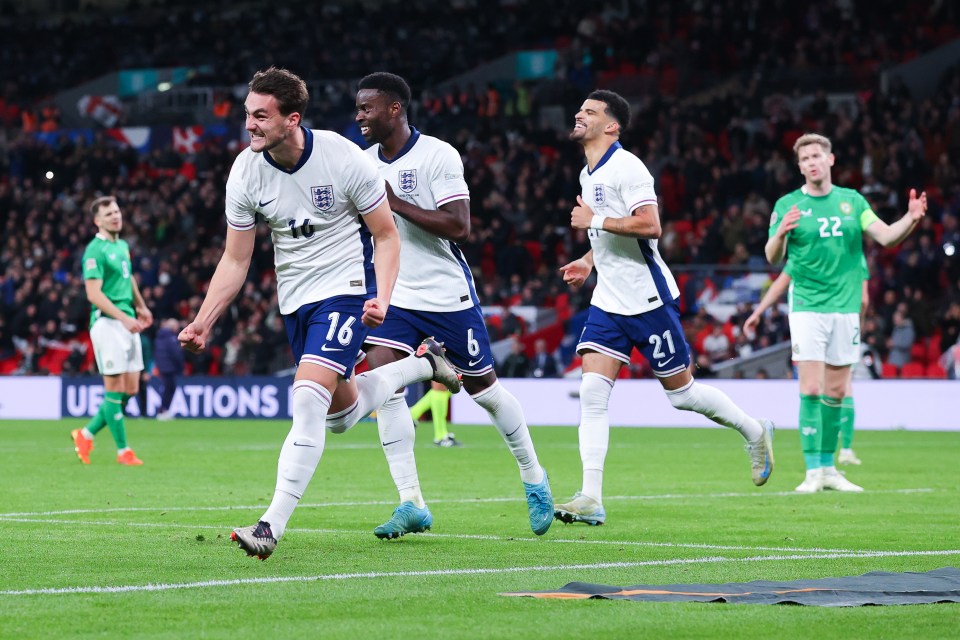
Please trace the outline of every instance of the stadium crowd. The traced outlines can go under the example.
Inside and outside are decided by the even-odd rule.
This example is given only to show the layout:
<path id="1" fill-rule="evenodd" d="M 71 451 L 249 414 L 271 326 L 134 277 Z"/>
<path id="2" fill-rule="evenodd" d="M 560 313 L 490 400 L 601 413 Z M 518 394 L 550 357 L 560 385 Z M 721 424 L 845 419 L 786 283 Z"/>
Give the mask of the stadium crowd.
<path id="1" fill-rule="evenodd" d="M 907 371 L 941 375 L 940 356 L 956 344 L 960 330 L 960 206 L 960 67 L 943 76 L 933 99 L 914 100 L 903 85 L 879 92 L 877 70 L 928 50 L 957 33 L 933 20 L 927 2 L 878 3 L 903 19 L 897 43 L 869 28 L 877 9 L 859 13 L 857 1 L 796 3 L 724 2 L 698 12 L 693 1 L 653 11 L 651 3 L 607 3 L 592 11 L 572 2 L 530 21 L 526 3 L 452 2 L 445 9 L 387 2 L 365 17 L 363 33 L 351 29 L 361 5 L 304 7 L 317 32 L 294 31 L 303 14 L 279 10 L 275 34 L 293 45 L 282 55 L 253 56 L 246 43 L 230 36 L 242 29 L 240 13 L 181 7 L 163 13 L 168 27 L 148 34 L 146 15 L 12 23 L 11 40 L 25 45 L 3 48 L 1 117 L 4 126 L 0 207 L 6 221 L 0 259 L 0 373 L 87 372 L 94 365 L 85 339 L 88 311 L 78 260 L 95 229 L 85 205 L 98 192 L 118 195 L 141 289 L 156 318 L 193 318 L 217 261 L 224 228 L 223 184 L 237 150 L 210 140 L 189 156 L 166 147 L 143 155 L 100 134 L 90 144 L 63 137 L 55 146 L 38 142 L 24 113 L 41 114 L 46 94 L 119 66 L 186 64 L 212 64 L 217 84 L 241 81 L 266 64 L 288 65 L 306 76 L 334 76 L 325 95 L 316 96 L 308 121 L 316 128 L 349 121 L 353 107 L 352 79 L 391 60 L 391 70 L 415 79 L 414 125 L 453 144 L 462 154 L 471 191 L 472 232 L 464 247 L 483 305 L 555 307 L 563 320 L 588 306 L 590 289 L 570 291 L 556 268 L 589 248 L 585 232 L 570 232 L 569 213 L 579 189 L 582 153 L 565 133 L 540 124 L 538 107 L 557 103 L 565 108 L 564 127 L 588 88 L 633 79 L 653 82 L 640 97 L 623 144 L 643 159 L 657 180 L 663 226 L 660 250 L 669 265 L 677 266 L 689 339 L 705 372 L 713 363 L 787 339 L 785 315 L 774 309 L 752 337 L 737 330 L 751 309 L 746 300 L 724 323 L 709 316 L 704 300 L 745 271 L 772 272 L 762 256 L 772 202 L 799 183 L 791 143 L 805 131 L 825 132 L 835 143 L 834 183 L 860 189 L 887 223 L 902 215 L 910 187 L 927 189 L 931 209 L 921 228 L 896 251 L 867 243 L 871 302 L 862 335 L 892 376 Z M 272 373 L 292 366 L 277 308 L 269 233 L 262 226 L 247 286 L 218 326 L 214 350 L 187 359 L 191 373 Z M 517 45 L 560 47 L 563 53 L 553 78 L 508 86 L 441 87 L 438 83 Z M 525 323 L 509 312 L 490 326 L 493 339 L 521 335 L 506 364 L 514 371 L 545 371 L 529 363 L 558 346 L 524 334 Z M 776 91 L 786 79 L 842 67 L 851 98 L 831 103 L 825 92 Z M 692 101 L 676 97 L 737 70 L 742 89 Z M 448 25 L 463 11 L 470 11 L 472 29 L 491 29 L 478 47 L 465 46 Z M 54 50 L 78 52 L 60 64 L 33 64 L 43 38 L 56 38 Z M 115 57 L 80 43 L 101 32 Z M 419 28 L 394 34 L 396 11 Z M 316 43 L 337 33 L 337 53 Z M 450 55 L 426 55 L 446 42 Z M 548 370 L 556 376 L 570 363 L 566 359 Z M 818 28 L 825 20 L 842 26 L 829 32 Z M 723 265 L 705 272 L 681 265 Z M 743 37 L 731 48 L 731 30 Z"/>

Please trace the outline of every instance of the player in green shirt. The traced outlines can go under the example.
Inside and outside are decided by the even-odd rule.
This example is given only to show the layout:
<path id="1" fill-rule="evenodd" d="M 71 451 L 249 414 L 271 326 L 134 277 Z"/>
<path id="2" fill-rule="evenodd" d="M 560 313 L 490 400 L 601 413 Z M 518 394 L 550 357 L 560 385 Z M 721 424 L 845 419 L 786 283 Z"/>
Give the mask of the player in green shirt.
<path id="1" fill-rule="evenodd" d="M 793 357 L 797 367 L 800 384 L 799 426 L 807 474 L 795 491 L 809 493 L 829 489 L 843 491 L 863 491 L 836 470 L 833 459 L 840 427 L 842 402 L 849 380 L 851 366 L 859 359 L 860 339 L 859 313 L 862 294 L 863 232 L 885 247 L 896 245 L 908 236 L 927 212 L 926 192 L 919 195 L 911 188 L 906 214 L 890 226 L 879 219 L 859 192 L 832 185 L 831 170 L 835 160 L 829 139 L 819 134 L 805 134 L 796 141 L 794 148 L 800 171 L 806 180 L 804 186 L 780 198 L 774 206 L 765 253 L 771 264 L 781 263 L 789 250 L 792 282 L 789 299 L 789 317 Z"/>
<path id="2" fill-rule="evenodd" d="M 71 432 L 77 454 L 83 464 L 89 464 L 94 436 L 105 426 L 109 427 L 118 448 L 118 463 L 126 465 L 141 465 L 141 461 L 127 445 L 123 411 L 128 399 L 138 393 L 141 372 L 144 366 L 139 332 L 151 325 L 153 318 L 142 297 L 132 272 L 129 245 L 118 237 L 122 227 L 122 213 L 113 195 L 95 199 L 89 208 L 99 232 L 84 250 L 82 268 L 87 298 L 91 304 L 90 334 L 98 367 L 104 379 L 104 399 L 97 413 L 85 427 Z"/>
<path id="3" fill-rule="evenodd" d="M 841 447 L 837 457 L 837 462 L 841 464 L 861 465 L 861 461 L 852 449 L 855 418 L 855 408 L 852 390 L 852 370 L 847 386 L 846 393 L 842 401 L 840 417 L 840 435 Z M 776 303 L 788 290 L 792 281 L 791 272 L 791 265 L 789 261 L 784 267 L 783 271 L 771 284 L 756 307 L 744 323 L 743 330 L 745 334 L 754 334 L 765 311 Z M 863 281 L 861 298 L 860 317 L 861 326 L 869 301 L 869 295 L 867 283 L 870 276 L 865 257 L 861 263 Z"/>

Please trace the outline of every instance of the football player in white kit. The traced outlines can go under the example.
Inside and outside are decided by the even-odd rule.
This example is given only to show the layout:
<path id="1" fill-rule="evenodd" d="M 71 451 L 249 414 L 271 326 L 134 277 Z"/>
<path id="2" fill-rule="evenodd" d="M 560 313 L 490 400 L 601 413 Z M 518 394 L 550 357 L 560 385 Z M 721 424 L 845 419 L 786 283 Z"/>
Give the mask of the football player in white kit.
<path id="1" fill-rule="evenodd" d="M 583 472 L 583 486 L 568 503 L 556 505 L 556 517 L 565 523 L 582 522 L 592 525 L 604 524 L 606 516 L 602 503 L 603 465 L 609 442 L 608 399 L 621 367 L 629 362 L 633 346 L 647 358 L 674 408 L 700 413 L 721 425 L 736 429 L 745 438 L 751 461 L 753 482 L 763 486 L 773 469 L 772 423 L 751 418 L 720 390 L 694 381 L 690 369 L 690 353 L 680 321 L 677 299 L 680 294 L 674 278 L 657 250 L 661 229 L 653 177 L 639 158 L 623 148 L 617 140 L 630 119 L 629 105 L 623 97 L 611 91 L 599 90 L 590 94 L 578 111 L 570 138 L 583 145 L 587 163 L 580 175 L 582 193 L 571 213 L 572 228 L 588 230 L 592 251 L 560 269 L 567 284 L 580 287 L 596 266 L 598 277 L 587 319 L 576 350 L 583 356 L 579 441 Z"/>
<path id="2" fill-rule="evenodd" d="M 326 427 L 340 434 L 389 398 L 397 387 L 430 378 L 442 382 L 455 393 L 461 382 L 436 341 L 425 339 L 415 355 L 351 380 L 354 365 L 368 328 L 380 326 L 387 312 L 399 264 L 399 239 L 387 201 L 384 182 L 372 161 L 356 145 L 334 132 L 305 129 L 300 120 L 309 100 L 305 82 L 287 70 L 272 68 L 254 74 L 245 103 L 246 125 L 252 143 L 235 160 L 226 187 L 226 247 L 195 320 L 178 337 L 184 347 L 195 352 L 204 348 L 213 326 L 244 283 L 254 248 L 256 217 L 259 213 L 270 228 L 275 252 L 279 305 L 298 367 L 292 391 L 292 426 L 279 455 L 277 482 L 272 502 L 256 525 L 235 529 L 230 537 L 249 555 L 265 559 L 273 552 L 322 455 Z"/>
<path id="3" fill-rule="evenodd" d="M 518 463 L 527 501 L 531 529 L 538 535 L 544 534 L 552 523 L 554 508 L 547 475 L 539 463 L 519 401 L 497 381 L 490 344 L 470 270 L 456 242 L 467 239 L 470 223 L 469 194 L 459 153 L 448 143 L 421 133 L 408 124 L 407 110 L 412 92 L 404 79 L 393 74 L 381 72 L 365 76 L 358 85 L 356 120 L 366 141 L 374 143 L 367 151 L 388 183 L 389 207 L 394 211 L 401 240 L 400 267 L 389 316 L 381 326 L 371 331 L 366 339 L 368 361 L 374 370 L 409 355 L 425 336 L 434 336 L 444 344 L 448 355 L 472 398 L 486 410 Z M 414 454 L 415 428 L 404 398 L 404 385 L 398 385 L 397 392 L 376 412 L 381 441 L 401 502 L 390 519 L 373 532 L 380 538 L 391 538 L 423 530 L 423 523 L 433 521 L 420 489 Z"/>

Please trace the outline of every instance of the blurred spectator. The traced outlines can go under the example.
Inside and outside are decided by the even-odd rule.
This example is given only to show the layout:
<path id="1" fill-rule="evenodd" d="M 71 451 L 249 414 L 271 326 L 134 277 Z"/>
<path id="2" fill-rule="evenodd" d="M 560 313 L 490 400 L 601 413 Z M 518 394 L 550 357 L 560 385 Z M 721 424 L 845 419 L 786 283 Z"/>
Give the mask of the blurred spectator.
<path id="1" fill-rule="evenodd" d="M 154 362 L 161 379 L 161 403 L 157 416 L 158 421 L 168 421 L 174 418 L 170 408 L 177 386 L 177 377 L 183 374 L 185 359 L 185 351 L 181 347 L 178 341 L 177 336 L 180 330 L 180 322 L 174 318 L 167 318 L 162 321 L 156 333 L 154 352 Z"/>
<path id="2" fill-rule="evenodd" d="M 905 301 L 917 335 L 935 335 L 934 321 L 951 300 L 960 302 L 960 189 L 956 180 L 960 143 L 960 67 L 945 72 L 932 96 L 915 101 L 900 83 L 881 90 L 876 71 L 922 54 L 958 36 L 955 4 L 884 0 L 842 18 L 852 4 L 821 0 L 759 12 L 750 4 L 728 2 L 706 9 L 696 1 L 661 5 L 633 1 L 597 8 L 570 0 L 556 0 L 546 20 L 538 3 L 428 5 L 385 5 L 373 15 L 354 3 L 311 5 L 275 16 L 277 32 L 296 33 L 285 54 L 311 82 L 312 99 L 306 122 L 333 128 L 350 119 L 354 79 L 366 73 L 379 54 L 399 65 L 392 70 L 412 78 L 419 97 L 411 107 L 414 124 L 424 132 L 449 139 L 461 153 L 473 201 L 472 238 L 464 246 L 483 305 L 554 305 L 561 292 L 570 314 L 587 307 L 593 283 L 572 292 L 557 278 L 556 267 L 589 247 L 585 234 L 570 231 L 567 221 L 583 164 L 579 149 L 567 139 L 567 126 L 582 97 L 574 84 L 604 79 L 635 97 L 633 123 L 621 140 L 648 163 L 662 201 L 663 253 L 671 263 L 762 265 L 771 202 L 799 181 L 789 144 L 805 129 L 829 130 L 836 143 L 836 183 L 861 189 L 882 219 L 898 215 L 907 188 L 927 188 L 932 201 L 928 219 L 915 241 L 897 252 L 867 245 L 874 278 L 870 284 L 883 334 L 890 335 L 896 302 Z M 43 353 L 37 341 L 49 319 L 56 319 L 59 342 L 84 341 L 86 301 L 76 296 L 79 250 L 90 226 L 81 211 L 96 192 L 117 192 L 128 218 L 135 271 L 159 316 L 191 317 L 219 259 L 217 238 L 224 234 L 224 181 L 238 147 L 209 141 L 191 156 L 164 146 L 142 154 L 99 130 L 89 139 L 69 140 L 48 96 L 115 69 L 117 59 L 147 67 L 184 65 L 183 52 L 214 70 L 196 74 L 192 83 L 215 91 L 212 107 L 228 126 L 242 116 L 229 86 L 249 78 L 251 61 L 234 35 L 242 26 L 242 16 L 211 6 L 202 10 L 172 2 L 165 10 L 167 20 L 156 23 L 148 6 L 127 6 L 122 19 L 90 21 L 67 14 L 57 26 L 58 64 L 49 65 L 49 27 L 29 14 L 29 4 L 6 24 L 7 45 L 0 54 L 0 149 L 0 225 L 6 233 L 0 247 L 0 318 L 22 354 L 32 345 L 32 370 Z M 286 350 L 274 349 L 278 332 L 270 313 L 275 286 L 269 234 L 261 224 L 247 285 L 212 337 L 209 352 L 187 356 L 187 367 L 197 373 L 231 369 L 264 374 L 289 367 Z M 537 82 L 437 88 L 442 82 L 512 50 L 547 47 L 559 51 L 556 77 Z M 360 40 L 348 39 L 336 53 L 315 46 L 362 20 L 369 36 L 391 34 L 385 49 L 371 55 Z M 682 309 L 694 314 L 721 285 L 703 273 L 690 273 L 682 290 Z M 788 337 L 784 315 L 771 310 L 749 346 L 757 349 Z M 680 99 L 723 78 L 733 89 L 696 102 Z M 509 312 L 492 337 L 523 332 L 523 323 Z M 225 343 L 235 322 L 261 317 L 229 349 Z M 562 112 L 560 130 L 548 129 L 541 106 Z M 844 24 L 823 47 L 823 20 Z M 110 42 L 111 56 L 88 43 Z M 946 313 L 941 337 L 952 330 Z M 416 26 L 396 32 L 399 22 Z M 428 55 L 441 46 L 447 55 Z M 6 341 L 0 328 L 0 354 Z"/>
<path id="3" fill-rule="evenodd" d="M 722 362 L 730 358 L 731 354 L 731 343 L 728 337 L 724 331 L 723 325 L 715 322 L 709 335 L 704 338 L 703 346 L 705 353 L 712 363 Z"/>
<path id="4" fill-rule="evenodd" d="M 547 351 L 547 342 L 543 339 L 537 339 L 534 344 L 534 355 L 530 361 L 531 376 L 537 378 L 552 378 L 559 377 L 559 367 L 555 355 Z"/>
<path id="5" fill-rule="evenodd" d="M 960 380 L 960 341 L 958 343 L 948 348 L 940 358 L 939 363 L 946 372 L 948 379 L 955 380 Z"/>
<path id="6" fill-rule="evenodd" d="M 527 377 L 530 366 L 530 362 L 524 352 L 524 347 L 517 336 L 511 336 L 511 353 L 500 363 L 497 369 L 497 376 L 503 378 L 520 378 Z"/>
<path id="7" fill-rule="evenodd" d="M 903 309 L 898 309 L 893 316 L 893 327 L 888 343 L 889 354 L 888 362 L 899 369 L 909 362 L 911 356 L 910 352 L 916 338 L 913 322 L 907 316 Z"/>
<path id="8" fill-rule="evenodd" d="M 951 302 L 943 318 L 939 324 L 941 335 L 939 346 L 941 352 L 945 352 L 952 346 L 960 341 L 960 302 Z"/>
<path id="9" fill-rule="evenodd" d="M 861 354 L 860 359 L 853 367 L 852 377 L 856 379 L 881 379 L 882 364 L 879 352 L 876 346 L 877 335 L 872 333 L 862 335 L 861 344 Z"/>

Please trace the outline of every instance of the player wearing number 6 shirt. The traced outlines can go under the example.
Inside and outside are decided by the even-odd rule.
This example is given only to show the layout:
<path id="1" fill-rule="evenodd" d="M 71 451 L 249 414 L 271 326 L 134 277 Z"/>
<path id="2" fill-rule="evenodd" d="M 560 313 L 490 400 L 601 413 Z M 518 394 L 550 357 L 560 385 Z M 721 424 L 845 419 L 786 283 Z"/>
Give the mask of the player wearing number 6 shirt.
<path id="1" fill-rule="evenodd" d="M 858 492 L 863 488 L 848 480 L 836 470 L 833 461 L 841 419 L 842 405 L 852 366 L 860 358 L 860 329 L 859 318 L 862 286 L 863 232 L 885 246 L 893 246 L 905 239 L 925 214 L 927 206 L 926 194 L 910 190 L 907 214 L 890 226 L 878 218 L 862 195 L 856 191 L 832 185 L 831 168 L 834 163 L 830 140 L 820 134 L 805 134 L 795 142 L 794 150 L 805 185 L 777 200 L 774 206 L 765 253 L 771 263 L 781 262 L 788 251 L 791 280 L 789 318 L 793 357 L 797 365 L 800 387 L 799 427 L 807 471 L 804 481 L 796 488 L 796 492 L 811 493 L 825 489 Z"/>
<path id="2" fill-rule="evenodd" d="M 324 448 L 325 427 L 340 434 L 383 403 L 398 386 L 433 378 L 457 392 L 461 383 L 436 342 L 424 340 L 416 355 L 351 380 L 351 373 L 368 328 L 379 326 L 386 315 L 398 269 L 399 241 L 383 183 L 373 163 L 353 143 L 334 133 L 304 128 L 300 120 L 309 100 L 305 82 L 287 70 L 272 68 L 254 74 L 245 103 L 246 125 L 252 144 L 236 158 L 227 182 L 226 199 L 227 236 L 225 250 L 195 320 L 178 337 L 185 349 L 203 350 L 214 324 L 244 283 L 254 248 L 256 217 L 260 214 L 270 228 L 275 252 L 279 305 L 298 367 L 292 390 L 292 426 L 279 455 L 277 480 L 272 502 L 256 525 L 235 529 L 231 536 L 248 555 L 265 558 L 272 553 L 315 470 Z"/>
<path id="3" fill-rule="evenodd" d="M 384 72 L 368 75 L 359 82 L 356 120 L 365 139 L 373 144 L 367 151 L 389 186 L 388 195 L 401 237 L 400 268 L 389 317 L 366 337 L 368 362 L 375 370 L 412 352 L 423 337 L 434 335 L 444 344 L 471 397 L 487 411 L 517 461 L 528 504 L 531 529 L 539 536 L 547 531 L 553 519 L 553 503 L 547 476 L 539 463 L 519 401 L 500 384 L 493 370 L 493 357 L 470 270 L 456 242 L 467 239 L 470 221 L 469 194 L 459 153 L 450 144 L 419 132 L 408 124 L 407 110 L 412 92 L 402 77 Z M 420 490 L 414 455 L 414 427 L 401 384 L 397 392 L 376 412 L 381 441 L 401 502 L 390 519 L 374 531 L 379 538 L 391 538 L 423 529 L 418 523 L 431 517 Z"/>
<path id="4" fill-rule="evenodd" d="M 587 229 L 592 249 L 583 257 L 560 268 L 566 282 L 576 287 L 583 284 L 594 266 L 597 270 L 597 284 L 577 351 L 583 355 L 583 373 L 580 391 L 581 413 L 579 437 L 583 474 L 583 486 L 568 503 L 556 505 L 556 517 L 565 522 L 583 522 L 593 525 L 603 524 L 606 516 L 602 503 L 602 474 L 609 441 L 608 399 L 621 367 L 628 362 L 634 346 L 648 359 L 674 408 L 697 412 L 720 424 L 738 430 L 748 442 L 754 484 L 763 485 L 773 469 L 772 423 L 751 418 L 720 390 L 695 382 L 689 369 L 690 356 L 679 317 L 677 284 L 656 248 L 661 229 L 653 177 L 638 158 L 618 144 L 620 133 L 628 124 L 631 112 L 625 99 L 612 91 L 591 92 L 577 113 L 570 137 L 584 147 L 587 163 L 580 176 L 582 193 L 570 216 L 573 229 Z"/>

